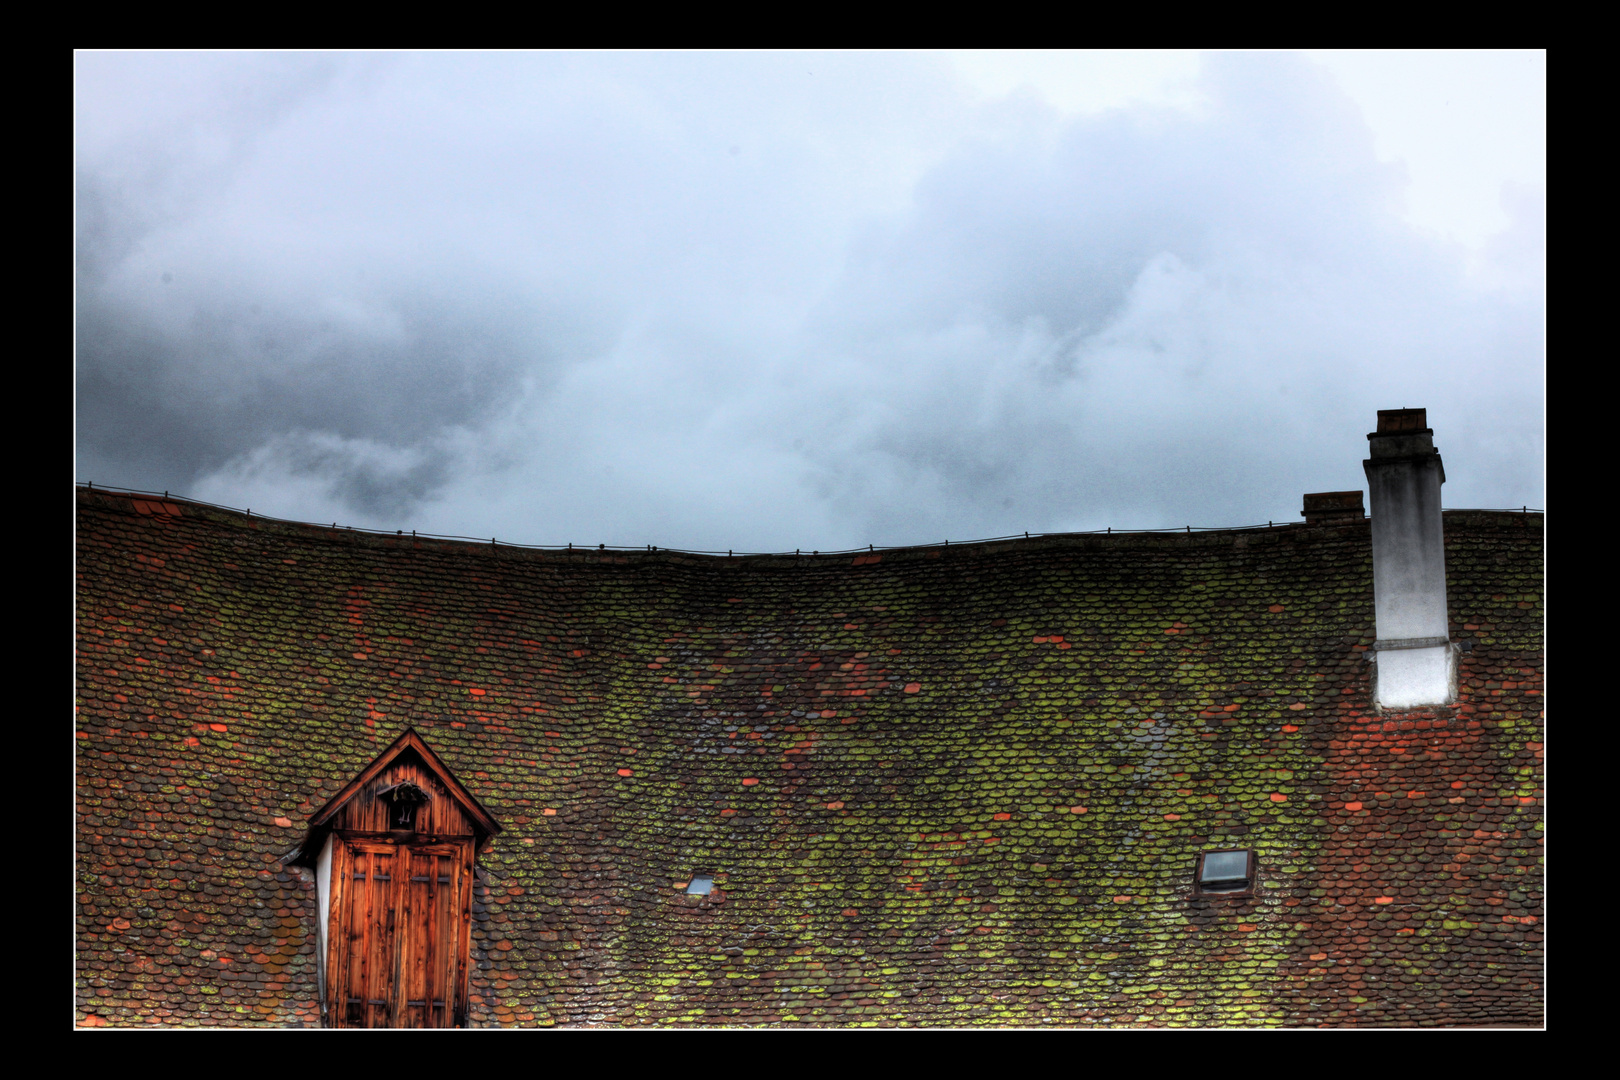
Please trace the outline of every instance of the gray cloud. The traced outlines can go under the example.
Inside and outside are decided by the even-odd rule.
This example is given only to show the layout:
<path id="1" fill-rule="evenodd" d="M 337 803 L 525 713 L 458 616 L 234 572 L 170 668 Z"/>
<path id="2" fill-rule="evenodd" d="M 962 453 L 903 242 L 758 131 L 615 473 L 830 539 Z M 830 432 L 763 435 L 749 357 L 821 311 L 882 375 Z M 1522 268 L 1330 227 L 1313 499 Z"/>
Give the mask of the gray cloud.
<path id="1" fill-rule="evenodd" d="M 1401 222 L 1402 173 L 1377 162 L 1362 120 L 1317 70 L 1290 56 L 1216 56 L 1206 63 L 1200 112 L 1136 108 L 1069 120 L 1029 96 L 977 107 L 929 57 L 496 55 L 250 60 L 81 57 L 79 193 L 78 474 L 100 482 L 166 488 L 289 516 L 512 538 L 752 549 L 914 542 L 1025 530 L 1237 524 L 1295 517 L 1301 491 L 1356 487 L 1373 409 L 1425 404 L 1448 460 L 1448 505 L 1536 504 L 1541 496 L 1544 210 L 1539 191 L 1506 193 L 1515 224 L 1478 263 Z M 103 103 L 108 82 L 156 101 L 137 125 Z M 253 87 L 208 106 L 189 87 Z"/>

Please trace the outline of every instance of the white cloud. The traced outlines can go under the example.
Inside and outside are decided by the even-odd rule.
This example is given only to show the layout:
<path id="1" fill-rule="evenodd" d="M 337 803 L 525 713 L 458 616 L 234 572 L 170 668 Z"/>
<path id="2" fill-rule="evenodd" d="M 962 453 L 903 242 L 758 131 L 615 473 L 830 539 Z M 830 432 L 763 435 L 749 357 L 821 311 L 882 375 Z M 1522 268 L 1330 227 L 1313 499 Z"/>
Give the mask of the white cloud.
<path id="1" fill-rule="evenodd" d="M 928 55 L 507 55 L 344 58 L 235 75 L 277 103 L 247 120 L 191 117 L 169 72 L 152 99 L 189 124 L 218 127 L 236 150 L 208 161 L 161 122 L 129 127 L 81 79 L 81 158 L 80 478 L 170 488 L 276 514 L 536 542 L 600 542 L 727 549 L 833 548 L 1049 529 L 1239 524 L 1295 516 L 1300 492 L 1359 486 L 1365 433 L 1378 407 L 1425 404 L 1448 457 L 1448 505 L 1539 502 L 1545 247 L 1539 187 L 1514 188 L 1514 226 L 1475 251 L 1410 224 L 1403 167 L 1379 157 L 1374 132 L 1325 70 L 1286 54 L 1210 56 L 1179 104 L 1151 90 L 1051 106 L 1032 89 L 997 97 Z M 212 57 L 194 75 L 200 85 L 226 79 Z M 121 57 L 118 86 L 144 85 Z"/>

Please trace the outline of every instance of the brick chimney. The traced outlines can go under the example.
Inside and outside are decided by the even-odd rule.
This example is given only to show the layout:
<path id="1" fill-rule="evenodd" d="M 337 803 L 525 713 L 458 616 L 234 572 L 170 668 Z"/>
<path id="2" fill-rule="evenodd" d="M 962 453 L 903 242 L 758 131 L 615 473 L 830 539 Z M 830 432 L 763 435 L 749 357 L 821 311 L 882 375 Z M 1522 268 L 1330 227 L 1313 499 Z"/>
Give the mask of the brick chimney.
<path id="1" fill-rule="evenodd" d="M 1331 525 L 1355 523 L 1365 520 L 1362 491 L 1357 490 L 1344 492 L 1307 493 L 1303 496 L 1304 502 L 1302 513 L 1308 525 Z"/>
<path id="2" fill-rule="evenodd" d="M 1456 651 L 1449 638 L 1441 501 L 1444 469 L 1423 409 L 1379 410 L 1377 431 L 1369 434 L 1370 458 L 1363 462 L 1370 493 L 1376 636 L 1374 704 L 1383 709 L 1404 709 L 1451 703 L 1456 697 Z"/>

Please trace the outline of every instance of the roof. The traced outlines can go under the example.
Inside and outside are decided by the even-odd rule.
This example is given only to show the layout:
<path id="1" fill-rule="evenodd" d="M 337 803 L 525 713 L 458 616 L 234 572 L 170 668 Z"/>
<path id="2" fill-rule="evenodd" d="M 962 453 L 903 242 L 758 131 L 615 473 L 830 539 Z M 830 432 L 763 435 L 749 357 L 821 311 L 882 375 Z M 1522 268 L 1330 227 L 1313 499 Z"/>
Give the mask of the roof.
<path id="1" fill-rule="evenodd" d="M 1375 641 L 1368 523 L 1177 535 L 1083 536 L 830 557 L 713 558 L 672 553 L 542 552 L 279 524 L 169 498 L 164 514 L 142 513 L 125 494 L 78 492 L 78 1018 L 86 1024 L 317 1024 L 314 883 L 280 862 L 318 810 L 410 726 L 505 829 L 487 852 L 475 913 L 472 1021 L 479 1024 L 1336 1025 L 1541 1023 L 1542 530 L 1540 514 L 1446 513 L 1446 557 L 1453 638 L 1468 639 L 1457 706 L 1394 715 L 1371 709 L 1366 649 Z M 1262 883 L 1252 899 L 1191 898 L 1195 856 L 1220 846 L 1257 849 Z M 713 874 L 719 894 L 701 902 L 683 894 L 692 873 Z"/>

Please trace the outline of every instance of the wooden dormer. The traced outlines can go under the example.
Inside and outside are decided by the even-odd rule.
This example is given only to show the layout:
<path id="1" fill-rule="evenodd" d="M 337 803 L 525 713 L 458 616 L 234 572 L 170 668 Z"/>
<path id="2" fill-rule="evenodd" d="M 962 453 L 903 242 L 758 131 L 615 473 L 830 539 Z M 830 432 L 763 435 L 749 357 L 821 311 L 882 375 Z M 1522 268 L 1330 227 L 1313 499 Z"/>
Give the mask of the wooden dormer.
<path id="1" fill-rule="evenodd" d="M 501 827 L 413 729 L 408 729 L 310 819 L 308 834 L 289 864 L 311 866 L 327 835 L 334 829 L 377 835 L 412 834 L 422 838 L 474 838 L 474 850 L 481 853 Z M 390 816 L 407 793 L 396 790 L 400 785 L 410 785 L 427 797 L 425 804 L 418 804 L 411 827 L 402 830 Z"/>
<path id="2" fill-rule="evenodd" d="M 310 819 L 309 832 L 287 862 L 315 870 L 321 910 L 321 981 L 325 1024 L 336 1027 L 447 1027 L 465 1024 L 474 860 L 501 828 L 413 729 L 406 731 Z"/>

